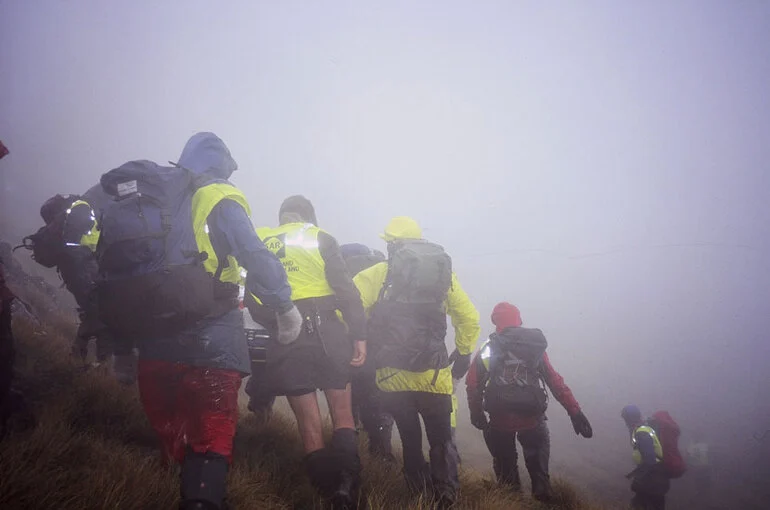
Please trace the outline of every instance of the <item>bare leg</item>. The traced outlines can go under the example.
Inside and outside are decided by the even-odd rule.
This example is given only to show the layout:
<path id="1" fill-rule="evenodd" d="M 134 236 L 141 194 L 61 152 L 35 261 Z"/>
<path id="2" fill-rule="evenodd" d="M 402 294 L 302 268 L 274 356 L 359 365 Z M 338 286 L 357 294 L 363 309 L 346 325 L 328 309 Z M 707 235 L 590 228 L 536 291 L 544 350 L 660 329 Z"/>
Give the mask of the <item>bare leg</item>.
<path id="1" fill-rule="evenodd" d="M 351 392 L 351 387 L 349 383 L 344 390 L 334 389 L 325 390 L 325 394 L 330 411 L 334 430 L 345 429 L 351 429 L 355 430 L 355 424 L 352 413 Z"/>
<path id="2" fill-rule="evenodd" d="M 324 448 L 320 410 L 318 404 L 316 393 L 312 392 L 301 396 L 292 396 L 287 398 L 297 420 L 299 433 L 302 439 L 306 455 Z"/>

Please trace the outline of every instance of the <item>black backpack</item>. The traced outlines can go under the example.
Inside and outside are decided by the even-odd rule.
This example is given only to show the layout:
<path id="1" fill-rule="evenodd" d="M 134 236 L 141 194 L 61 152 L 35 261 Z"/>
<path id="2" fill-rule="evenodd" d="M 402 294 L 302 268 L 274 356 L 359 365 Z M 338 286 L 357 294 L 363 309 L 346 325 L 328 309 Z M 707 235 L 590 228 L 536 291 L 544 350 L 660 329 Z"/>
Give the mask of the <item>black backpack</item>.
<path id="1" fill-rule="evenodd" d="M 73 203 L 80 198 L 76 195 L 63 195 L 57 194 L 50 198 L 41 206 L 40 213 L 45 223 L 37 232 L 24 238 L 23 244 L 15 248 L 23 247 L 32 251 L 33 260 L 45 267 L 51 268 L 59 265 L 65 252 L 64 237 L 64 229 L 68 210 Z"/>
<path id="2" fill-rule="evenodd" d="M 404 240 L 393 244 L 389 254 L 387 276 L 377 303 L 373 308 L 369 322 L 369 336 L 374 348 L 376 364 L 378 368 L 388 367 L 415 372 L 421 372 L 432 369 L 437 371 L 450 365 L 445 342 L 447 322 L 444 304 L 451 286 L 452 276 L 451 259 L 441 246 L 422 240 Z"/>
<path id="3" fill-rule="evenodd" d="M 500 334 L 492 334 L 488 345 L 489 353 L 489 376 L 484 395 L 484 408 L 489 413 L 510 413 L 522 416 L 540 416 L 547 410 L 548 398 L 541 371 L 543 357 L 548 343 L 540 329 L 520 328 L 508 328 Z"/>

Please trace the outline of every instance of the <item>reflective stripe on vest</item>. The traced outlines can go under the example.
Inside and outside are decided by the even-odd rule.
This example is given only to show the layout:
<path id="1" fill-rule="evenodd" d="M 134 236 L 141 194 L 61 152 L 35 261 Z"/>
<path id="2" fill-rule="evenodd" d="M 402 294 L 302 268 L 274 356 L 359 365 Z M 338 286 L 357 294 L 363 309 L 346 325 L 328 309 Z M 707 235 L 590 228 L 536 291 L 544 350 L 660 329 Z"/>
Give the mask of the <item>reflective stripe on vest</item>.
<path id="1" fill-rule="evenodd" d="M 269 250 L 277 256 L 282 263 L 286 271 L 289 284 L 292 290 L 291 299 L 295 301 L 311 298 L 315 298 L 333 295 L 334 291 L 327 282 L 325 270 L 325 262 L 320 253 L 318 235 L 321 229 L 309 223 L 290 223 L 274 228 L 257 228 L 257 234 Z"/>
<path id="2" fill-rule="evenodd" d="M 200 187 L 194 194 L 192 200 L 192 213 L 193 229 L 198 249 L 202 253 L 207 253 L 207 258 L 204 262 L 204 267 L 209 274 L 215 274 L 218 268 L 219 261 L 210 239 L 207 220 L 216 205 L 223 200 L 232 200 L 243 207 L 247 215 L 251 214 L 250 208 L 244 195 L 239 189 L 229 183 L 221 182 L 216 182 Z M 241 279 L 241 270 L 236 259 L 231 255 L 227 255 L 227 263 L 218 280 L 227 283 L 238 283 Z"/>
<path id="3" fill-rule="evenodd" d="M 451 397 L 452 399 L 452 409 L 450 417 L 450 423 L 452 429 L 456 429 L 457 425 L 457 412 L 459 405 L 457 396 L 453 393 Z M 456 389 L 456 383 L 453 387 L 453 391 L 457 390 Z"/>
<path id="4" fill-rule="evenodd" d="M 65 211 L 68 216 L 75 207 L 84 205 L 88 207 L 90 211 L 90 218 L 93 222 L 91 228 L 87 233 L 82 235 L 79 242 L 79 245 L 88 247 L 92 252 L 95 251 L 99 239 L 100 233 L 97 220 L 95 216 L 95 213 L 88 202 L 81 200 L 77 200 L 71 204 L 69 208 Z"/>
<path id="5" fill-rule="evenodd" d="M 481 359 L 484 366 L 487 371 L 489 371 L 489 368 L 491 353 L 490 343 L 488 339 L 481 348 L 480 355 Z"/>
<path id="6" fill-rule="evenodd" d="M 636 428 L 632 434 L 631 439 L 633 450 L 633 454 L 632 452 L 634 462 L 638 465 L 642 463 L 642 458 L 640 450 L 639 452 L 637 441 L 635 436 L 637 432 L 644 432 L 649 434 L 653 441 L 656 458 L 656 462 L 661 462 L 663 455 L 662 447 L 657 435 L 652 427 L 645 425 Z"/>

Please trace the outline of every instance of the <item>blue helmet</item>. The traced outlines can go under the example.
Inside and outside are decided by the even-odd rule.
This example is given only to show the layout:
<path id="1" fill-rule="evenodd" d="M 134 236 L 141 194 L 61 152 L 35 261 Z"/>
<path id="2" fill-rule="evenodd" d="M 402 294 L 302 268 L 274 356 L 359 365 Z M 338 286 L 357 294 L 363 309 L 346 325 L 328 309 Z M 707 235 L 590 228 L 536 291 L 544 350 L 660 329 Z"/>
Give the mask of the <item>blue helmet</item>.
<path id="1" fill-rule="evenodd" d="M 642 415 L 640 409 L 635 405 L 631 404 L 624 407 L 621 413 L 621 416 L 627 424 L 632 424 L 637 423 L 642 421 Z"/>

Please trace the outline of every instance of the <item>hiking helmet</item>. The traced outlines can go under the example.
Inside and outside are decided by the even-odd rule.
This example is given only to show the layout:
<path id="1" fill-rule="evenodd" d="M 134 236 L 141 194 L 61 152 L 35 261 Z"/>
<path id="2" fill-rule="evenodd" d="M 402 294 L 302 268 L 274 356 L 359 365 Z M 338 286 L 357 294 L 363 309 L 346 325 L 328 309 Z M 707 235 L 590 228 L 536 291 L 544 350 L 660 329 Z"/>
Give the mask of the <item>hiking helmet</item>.
<path id="1" fill-rule="evenodd" d="M 392 218 L 381 235 L 379 236 L 387 242 L 403 239 L 422 239 L 422 230 L 418 223 L 412 218 L 404 216 Z"/>
<path id="2" fill-rule="evenodd" d="M 285 223 L 280 218 L 286 213 L 294 213 L 300 216 L 303 221 L 318 226 L 318 224 L 314 208 L 312 204 L 308 199 L 301 195 L 294 195 L 284 200 L 279 209 L 279 223 Z"/>

